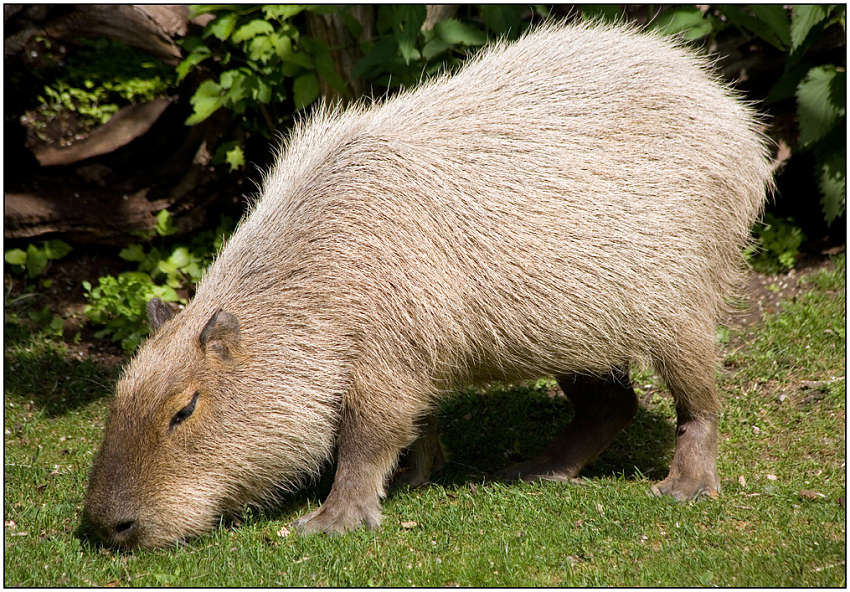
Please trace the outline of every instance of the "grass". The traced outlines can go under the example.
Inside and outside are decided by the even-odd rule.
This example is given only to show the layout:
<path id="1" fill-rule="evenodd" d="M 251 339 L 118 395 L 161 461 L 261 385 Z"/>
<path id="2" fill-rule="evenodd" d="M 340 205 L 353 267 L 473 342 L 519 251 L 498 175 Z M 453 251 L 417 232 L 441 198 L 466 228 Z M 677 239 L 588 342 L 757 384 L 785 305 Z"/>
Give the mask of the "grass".
<path id="1" fill-rule="evenodd" d="M 845 586 L 845 256 L 807 278 L 808 291 L 750 330 L 729 332 L 719 382 L 725 405 L 720 424 L 719 472 L 723 487 L 718 498 L 681 504 L 647 495 L 651 482 L 663 477 L 672 454 L 674 413 L 670 399 L 652 374 L 633 375 L 643 403 L 636 422 L 584 473 L 583 486 L 546 483 L 507 485 L 485 481 L 485 473 L 534 453 L 570 418 L 566 401 L 548 396 L 548 383 L 460 393 L 443 407 L 443 438 L 451 460 L 433 484 L 416 490 L 396 488 L 385 503 L 384 526 L 377 532 L 359 530 L 340 537 L 279 536 L 280 529 L 314 506 L 328 489 L 329 479 L 291 498 L 274 512 L 250 512 L 179 548 L 125 553 L 95 547 L 77 537 L 77 529 L 89 465 L 100 437 L 115 370 L 72 357 L 58 338 L 10 323 L 5 325 L 5 539 L 5 585 L 10 586 L 534 586 Z"/>

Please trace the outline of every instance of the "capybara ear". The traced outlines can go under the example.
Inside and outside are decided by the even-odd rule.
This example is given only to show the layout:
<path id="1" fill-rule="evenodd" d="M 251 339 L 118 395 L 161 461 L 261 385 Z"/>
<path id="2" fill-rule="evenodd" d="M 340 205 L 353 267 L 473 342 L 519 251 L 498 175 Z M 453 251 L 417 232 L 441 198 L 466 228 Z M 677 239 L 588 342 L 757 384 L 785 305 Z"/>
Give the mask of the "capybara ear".
<path id="1" fill-rule="evenodd" d="M 164 323 L 174 316 L 174 310 L 171 306 L 157 298 L 153 298 L 146 303 L 146 311 L 148 316 L 149 326 L 152 333 L 156 332 Z"/>
<path id="2" fill-rule="evenodd" d="M 229 359 L 238 347 L 240 333 L 239 322 L 236 316 L 220 309 L 210 317 L 200 335 L 200 344 L 205 353 L 212 354 L 223 360 Z"/>

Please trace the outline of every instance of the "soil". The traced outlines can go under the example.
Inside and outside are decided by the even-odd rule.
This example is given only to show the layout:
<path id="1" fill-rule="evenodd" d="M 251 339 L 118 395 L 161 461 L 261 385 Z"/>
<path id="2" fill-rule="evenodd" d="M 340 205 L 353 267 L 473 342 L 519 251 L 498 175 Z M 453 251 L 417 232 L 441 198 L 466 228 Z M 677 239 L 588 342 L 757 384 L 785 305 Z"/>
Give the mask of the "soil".
<path id="1" fill-rule="evenodd" d="M 809 289 L 800 283 L 801 278 L 829 266 L 829 256 L 845 251 L 844 245 L 823 250 L 815 254 L 807 254 L 799 261 L 794 269 L 783 273 L 768 274 L 751 271 L 749 275 L 742 308 L 730 314 L 724 322 L 730 326 L 741 328 L 753 326 L 766 314 L 772 314 L 780 311 L 782 301 L 794 301 L 799 294 Z"/>
<path id="2" fill-rule="evenodd" d="M 87 281 L 96 286 L 99 276 L 117 274 L 128 269 L 128 264 L 117 256 L 118 248 L 111 252 L 104 248 L 76 247 L 65 259 L 51 262 L 43 277 L 52 280 L 50 287 L 38 289 L 37 293 L 16 303 L 15 299 L 25 294 L 26 284 L 22 277 L 5 276 L 6 308 L 21 306 L 22 310 L 41 309 L 46 305 L 64 319 L 63 333 L 70 355 L 79 359 L 89 358 L 107 367 L 121 365 L 127 357 L 118 344 L 94 337 L 95 330 L 86 324 L 82 312 L 86 304 L 82 282 Z M 769 274 L 750 272 L 742 307 L 723 321 L 731 327 L 744 328 L 755 325 L 764 315 L 779 311 L 783 300 L 791 301 L 809 288 L 800 282 L 803 276 L 829 266 L 829 256 L 844 251 L 844 245 L 803 256 L 796 268 L 786 273 Z"/>

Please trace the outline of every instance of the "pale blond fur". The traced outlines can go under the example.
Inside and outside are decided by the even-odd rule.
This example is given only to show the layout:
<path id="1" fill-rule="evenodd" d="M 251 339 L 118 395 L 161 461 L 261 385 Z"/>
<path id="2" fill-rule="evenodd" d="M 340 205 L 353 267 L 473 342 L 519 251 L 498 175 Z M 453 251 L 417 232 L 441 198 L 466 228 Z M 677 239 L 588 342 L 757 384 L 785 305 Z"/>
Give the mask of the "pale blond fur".
<path id="1" fill-rule="evenodd" d="M 631 362 L 649 362 L 663 374 L 679 404 L 706 413 L 716 412 L 714 330 L 720 312 L 740 277 L 741 252 L 771 186 L 769 154 L 754 111 L 714 77 L 705 59 L 680 44 L 623 26 L 548 24 L 512 44 L 496 43 L 480 53 L 454 75 L 444 75 L 376 105 L 362 102 L 344 110 L 323 105 L 293 129 L 249 213 L 201 281 L 194 299 L 139 350 L 120 381 L 102 454 L 125 468 L 93 470 L 94 499 L 103 504 L 117 494 L 103 474 L 120 474 L 128 506 L 146 524 L 142 544 L 158 544 L 207 530 L 223 512 L 260 501 L 316 472 L 332 454 L 342 413 L 388 428 L 378 436 L 401 448 L 415 437 L 411 420 L 427 412 L 438 398 L 467 383 L 485 380 L 513 381 L 550 374 L 602 374 Z M 234 314 L 240 321 L 240 356 L 227 366 L 210 366 L 197 346 L 198 334 L 219 308 Z M 197 389 L 200 393 L 195 414 L 169 436 L 163 434 L 170 418 Z M 386 471 L 396 459 L 387 457 L 372 488 L 382 496 Z"/>

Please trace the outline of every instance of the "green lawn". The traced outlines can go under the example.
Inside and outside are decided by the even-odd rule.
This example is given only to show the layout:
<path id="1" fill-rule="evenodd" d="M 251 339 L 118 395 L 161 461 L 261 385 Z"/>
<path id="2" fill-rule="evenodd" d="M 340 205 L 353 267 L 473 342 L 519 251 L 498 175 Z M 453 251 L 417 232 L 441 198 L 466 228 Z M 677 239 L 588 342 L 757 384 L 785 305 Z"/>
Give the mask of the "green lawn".
<path id="1" fill-rule="evenodd" d="M 126 553 L 95 547 L 78 539 L 77 530 L 89 466 L 100 437 L 115 371 L 69 355 L 62 342 L 14 323 L 5 323 L 5 484 L 5 586 L 319 586 L 712 586 L 845 586 L 845 257 L 842 253 L 824 270 L 807 277 L 807 291 L 750 330 L 723 332 L 725 358 L 718 378 L 725 406 L 720 425 L 719 471 L 723 488 L 718 498 L 682 504 L 649 496 L 650 482 L 664 477 L 672 453 L 674 413 L 670 399 L 653 375 L 634 374 L 642 402 L 637 420 L 584 475 L 583 486 L 546 483 L 507 485 L 486 481 L 485 473 L 538 451 L 569 417 L 567 402 L 547 394 L 550 383 L 462 392 L 444 405 L 442 436 L 451 460 L 434 483 L 416 490 L 396 489 L 385 503 L 384 526 L 378 532 L 359 531 L 338 537 L 279 535 L 279 530 L 319 501 L 328 488 L 329 479 L 285 502 L 276 512 L 249 513 L 180 548 Z"/>

